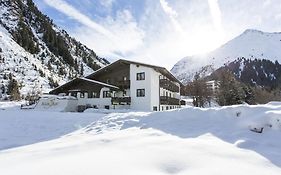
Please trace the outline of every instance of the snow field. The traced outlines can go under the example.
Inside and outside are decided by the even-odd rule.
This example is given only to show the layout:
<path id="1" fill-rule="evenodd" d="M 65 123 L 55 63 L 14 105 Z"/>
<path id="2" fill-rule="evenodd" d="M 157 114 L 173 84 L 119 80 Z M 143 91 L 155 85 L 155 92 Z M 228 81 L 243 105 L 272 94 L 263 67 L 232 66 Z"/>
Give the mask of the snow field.
<path id="1" fill-rule="evenodd" d="M 163 112 L 140 112 L 112 113 L 107 115 L 88 112 L 79 115 L 83 116 L 102 115 L 90 125 L 57 139 L 17 148 L 0 151 L 0 171 L 6 175 L 30 174 L 57 175 L 65 174 L 72 175 L 84 175 L 97 174 L 101 175 L 116 174 L 130 175 L 135 174 L 161 175 L 176 174 L 195 174 L 222 175 L 226 174 L 235 175 L 239 174 L 272 175 L 281 175 L 281 154 L 280 150 L 281 144 L 281 127 L 280 123 L 281 115 L 281 102 L 272 102 L 265 105 L 258 105 L 254 106 L 244 105 L 203 109 L 190 107 L 182 109 Z M 52 112 L 26 111 L 34 117 L 43 116 Z M 74 113 L 58 113 L 69 119 L 78 114 Z M 57 124 L 58 115 L 49 119 L 54 121 L 47 126 L 52 127 Z M 6 112 L 6 117 L 13 116 L 11 112 L 18 113 L 18 111 L 5 111 L 0 111 L 0 116 Z M 249 130 L 256 128 L 263 127 L 263 133 L 257 133 Z M 45 123 L 44 120 L 37 121 Z"/>

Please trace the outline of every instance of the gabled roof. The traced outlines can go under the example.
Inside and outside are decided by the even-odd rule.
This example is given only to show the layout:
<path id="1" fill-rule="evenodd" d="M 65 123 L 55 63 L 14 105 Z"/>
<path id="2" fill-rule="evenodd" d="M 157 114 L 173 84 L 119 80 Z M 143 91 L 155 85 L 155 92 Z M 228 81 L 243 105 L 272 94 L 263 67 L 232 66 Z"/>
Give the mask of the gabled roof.
<path id="1" fill-rule="evenodd" d="M 95 75 L 105 72 L 110 69 L 112 69 L 116 67 L 121 64 L 126 64 L 128 65 L 133 64 L 148 67 L 152 68 L 159 72 L 171 80 L 177 82 L 181 85 L 183 86 L 183 84 L 169 71 L 166 68 L 149 64 L 137 62 L 123 59 L 120 59 L 112 63 L 105 67 L 99 69 L 93 73 L 87 76 L 86 78 L 94 78 Z"/>
<path id="2" fill-rule="evenodd" d="M 92 84 L 96 84 L 106 87 L 114 89 L 120 89 L 116 86 L 108 84 L 98 81 L 86 78 L 76 78 L 72 80 L 60 86 L 59 86 L 51 91 L 49 93 L 51 94 L 57 90 L 62 88 L 66 87 L 72 83 L 78 82 L 80 81 L 84 81 L 88 82 Z"/>
<path id="3" fill-rule="evenodd" d="M 79 78 L 79 79 L 93 83 L 99 84 L 103 86 L 112 88 L 117 89 L 119 89 L 119 87 L 105 83 L 98 81 L 86 78 Z"/>

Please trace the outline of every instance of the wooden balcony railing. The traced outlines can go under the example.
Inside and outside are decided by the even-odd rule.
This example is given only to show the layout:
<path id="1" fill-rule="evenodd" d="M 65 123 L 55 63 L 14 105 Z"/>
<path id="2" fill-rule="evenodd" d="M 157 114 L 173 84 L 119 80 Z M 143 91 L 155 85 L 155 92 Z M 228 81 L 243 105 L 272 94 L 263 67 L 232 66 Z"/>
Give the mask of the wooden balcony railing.
<path id="1" fill-rule="evenodd" d="M 166 96 L 160 96 L 160 104 L 163 105 L 179 105 L 180 104 L 180 100 L 178 99 Z"/>
<path id="2" fill-rule="evenodd" d="M 130 104 L 131 102 L 131 97 L 112 97 L 111 99 L 111 103 L 114 105 L 123 104 Z"/>
<path id="3" fill-rule="evenodd" d="M 169 80 L 167 79 L 160 79 L 160 87 L 168 90 L 174 92 L 179 92 L 179 87 L 175 84 Z"/>

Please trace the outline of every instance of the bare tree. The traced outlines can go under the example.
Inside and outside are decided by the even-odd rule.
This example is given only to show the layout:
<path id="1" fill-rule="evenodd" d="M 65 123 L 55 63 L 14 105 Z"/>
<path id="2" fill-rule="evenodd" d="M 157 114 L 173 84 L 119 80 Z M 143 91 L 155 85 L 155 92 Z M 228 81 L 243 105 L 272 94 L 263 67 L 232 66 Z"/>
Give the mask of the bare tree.
<path id="1" fill-rule="evenodd" d="M 206 102 L 210 102 L 211 91 L 207 86 L 205 81 L 201 79 L 200 79 L 198 74 L 196 74 L 194 78 L 194 81 L 185 87 L 186 91 L 189 91 L 186 93 L 190 95 L 188 96 L 192 96 L 193 100 L 193 105 L 197 107 L 204 107 L 204 106 Z"/>

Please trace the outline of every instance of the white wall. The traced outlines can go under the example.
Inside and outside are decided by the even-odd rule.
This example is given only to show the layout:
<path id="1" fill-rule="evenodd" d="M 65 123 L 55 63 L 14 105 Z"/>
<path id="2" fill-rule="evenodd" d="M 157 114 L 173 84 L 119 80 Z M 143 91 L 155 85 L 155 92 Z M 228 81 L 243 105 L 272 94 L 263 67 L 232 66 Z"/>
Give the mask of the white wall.
<path id="1" fill-rule="evenodd" d="M 93 107 L 94 105 L 98 107 L 96 108 L 103 109 L 106 107 L 104 106 L 110 106 L 111 108 L 111 98 L 89 98 L 84 100 L 87 100 L 84 102 L 87 102 L 83 105 L 91 105 Z"/>
<path id="2" fill-rule="evenodd" d="M 153 69 L 152 69 L 150 82 L 151 84 L 151 90 L 150 88 L 151 94 L 151 104 L 150 104 L 151 106 L 150 110 L 153 110 L 154 105 L 155 106 L 157 107 L 157 111 L 159 111 L 160 98 L 159 93 L 160 95 L 159 82 L 160 73 L 157 72 Z"/>
<path id="3" fill-rule="evenodd" d="M 83 105 L 87 106 L 88 105 L 92 107 L 95 106 L 100 109 L 104 109 L 106 107 L 104 106 L 109 106 L 111 109 L 111 98 L 103 98 L 103 92 L 105 91 L 109 91 L 110 89 L 106 87 L 105 87 L 101 89 L 100 94 L 100 98 L 88 98 L 87 99 L 88 95 L 87 93 L 84 94 L 84 98 L 80 98 L 80 93 L 77 94 L 78 101 L 78 105 L 77 103 L 78 107 L 79 105 Z"/>
<path id="4" fill-rule="evenodd" d="M 57 96 L 52 96 L 48 97 L 40 98 L 40 99 L 37 104 L 35 108 L 35 110 L 45 110 L 52 111 L 69 112 L 73 112 L 77 111 L 77 105 L 78 101 L 77 99 L 73 99 L 65 98 Z"/>
<path id="5" fill-rule="evenodd" d="M 130 64 L 130 87 L 131 105 L 131 109 L 136 110 L 149 111 L 153 110 L 153 106 L 159 106 L 159 76 L 160 74 L 153 69 L 148 67 L 140 66 L 141 65 L 138 66 L 134 64 Z M 145 72 L 145 80 L 136 80 L 136 77 L 137 73 L 142 73 L 140 72 Z M 145 97 L 137 97 L 137 89 L 145 89 Z"/>

